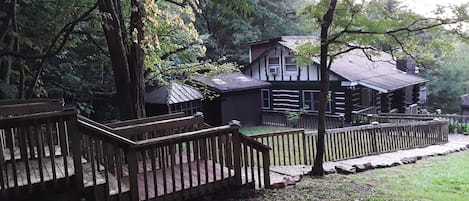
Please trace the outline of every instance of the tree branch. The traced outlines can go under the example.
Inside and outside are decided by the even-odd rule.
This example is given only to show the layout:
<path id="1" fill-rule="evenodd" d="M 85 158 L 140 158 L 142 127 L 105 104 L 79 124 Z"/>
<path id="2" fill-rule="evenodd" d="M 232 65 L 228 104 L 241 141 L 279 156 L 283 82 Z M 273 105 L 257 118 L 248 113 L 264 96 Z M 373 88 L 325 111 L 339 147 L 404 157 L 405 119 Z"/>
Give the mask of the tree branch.
<path id="1" fill-rule="evenodd" d="M 163 60 L 167 59 L 167 58 L 173 54 L 186 50 L 192 46 L 198 44 L 197 42 L 192 42 L 194 43 L 191 43 L 187 45 L 176 49 L 172 51 L 166 53 L 160 57 Z"/>
<path id="2" fill-rule="evenodd" d="M 48 48 L 46 53 L 33 55 L 25 55 L 19 52 L 13 51 L 4 51 L 0 52 L 0 57 L 7 56 L 7 55 L 18 58 L 27 59 L 41 59 L 49 57 L 54 56 L 61 52 L 68 40 L 70 35 L 74 29 L 77 24 L 83 21 L 85 21 L 89 19 L 89 15 L 97 8 L 98 3 L 95 3 L 94 6 L 89 9 L 80 16 L 74 20 L 65 25 L 54 38 L 52 42 Z M 57 43 L 58 43 L 60 38 L 62 38 L 62 39 L 58 45 L 57 47 Z M 53 48 L 56 47 L 55 49 Z"/>

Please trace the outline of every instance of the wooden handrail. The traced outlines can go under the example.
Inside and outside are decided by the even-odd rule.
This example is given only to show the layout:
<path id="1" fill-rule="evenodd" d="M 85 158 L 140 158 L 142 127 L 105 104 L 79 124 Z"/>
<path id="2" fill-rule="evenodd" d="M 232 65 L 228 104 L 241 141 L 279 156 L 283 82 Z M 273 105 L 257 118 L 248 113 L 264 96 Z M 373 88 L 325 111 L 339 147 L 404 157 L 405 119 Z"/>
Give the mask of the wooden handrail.
<path id="1" fill-rule="evenodd" d="M 82 121 L 97 127 L 108 131 L 113 132 L 113 129 L 112 128 L 107 126 L 107 125 L 99 123 L 88 118 L 81 115 L 78 115 L 78 120 Z"/>
<path id="2" fill-rule="evenodd" d="M 184 113 L 182 112 L 179 113 L 175 113 L 164 115 L 155 116 L 137 119 L 128 120 L 115 122 L 106 124 L 106 126 L 113 128 L 129 126 L 138 124 L 142 124 L 159 121 L 178 118 L 184 117 Z"/>
<path id="3" fill-rule="evenodd" d="M 180 127 L 186 125 L 197 123 L 203 124 L 203 117 L 199 116 L 191 116 L 187 117 L 183 117 L 174 119 L 164 120 L 154 122 L 150 122 L 141 124 L 132 125 L 121 127 L 117 127 L 113 128 L 114 131 L 120 135 L 126 137 L 131 137 L 136 135 L 140 135 L 145 132 L 152 131 L 153 129 L 157 129 L 159 130 L 172 128 L 176 127 Z"/>
<path id="4" fill-rule="evenodd" d="M 127 146 L 133 145 L 136 143 L 135 142 L 111 132 L 111 131 L 107 130 L 91 124 L 80 119 L 79 121 L 78 119 L 78 126 L 81 132 L 83 132 L 87 134 L 87 135 L 91 135 L 98 138 L 103 138 L 108 141 L 122 145 Z"/>
<path id="5" fill-rule="evenodd" d="M 250 145 L 257 150 L 268 153 L 271 148 L 268 146 L 256 140 L 249 136 L 247 136 L 243 134 L 241 134 L 240 137 L 241 142 L 246 144 Z"/>
<path id="6" fill-rule="evenodd" d="M 359 131 L 373 129 L 394 128 L 396 128 L 410 126 L 411 126 L 434 125 L 444 123 L 448 123 L 448 121 L 444 120 L 432 120 L 430 121 L 422 121 L 408 122 L 396 124 L 397 123 L 382 123 L 375 125 L 370 124 L 358 126 L 348 127 L 342 128 L 328 129 L 326 130 L 326 134 L 339 133 L 344 132 L 355 131 Z M 313 136 L 317 135 L 318 131 L 308 131 L 304 133 L 308 135 Z"/>
<path id="7" fill-rule="evenodd" d="M 6 117 L 1 119 L 0 124 L 0 128 L 4 128 L 9 127 L 31 121 L 47 121 L 48 118 L 56 118 L 66 116 L 75 116 L 77 113 L 77 111 L 73 109 L 73 110 L 56 111 L 50 112 L 46 112 L 30 114 L 26 115 L 16 116 Z"/>
<path id="8" fill-rule="evenodd" d="M 290 129 L 292 130 L 280 131 L 269 133 L 261 134 L 251 135 L 252 138 L 266 137 L 269 136 L 279 136 L 284 135 L 290 133 L 304 132 L 306 130 L 302 129 Z"/>
<path id="9" fill-rule="evenodd" d="M 166 136 L 137 141 L 133 147 L 131 148 L 140 149 L 144 149 L 149 146 L 161 145 L 165 145 L 182 141 L 185 141 L 199 138 L 208 135 L 220 133 L 229 133 L 238 128 L 233 126 L 225 125 L 227 126 L 223 126 L 205 129 L 189 132 L 177 134 Z"/>
<path id="10" fill-rule="evenodd" d="M 283 111 L 266 110 L 262 110 L 263 113 L 278 113 L 287 114 L 287 112 Z M 310 116 L 317 116 L 319 115 L 318 112 L 306 112 L 301 115 Z M 326 117 L 335 118 L 339 118 L 343 117 L 341 115 L 331 114 L 326 114 Z"/>
<path id="11" fill-rule="evenodd" d="M 63 102 L 63 99 L 53 99 L 43 98 L 40 98 L 36 99 L 1 99 L 0 102 L 0 106 L 9 105 L 21 104 L 36 103 L 56 102 Z"/>

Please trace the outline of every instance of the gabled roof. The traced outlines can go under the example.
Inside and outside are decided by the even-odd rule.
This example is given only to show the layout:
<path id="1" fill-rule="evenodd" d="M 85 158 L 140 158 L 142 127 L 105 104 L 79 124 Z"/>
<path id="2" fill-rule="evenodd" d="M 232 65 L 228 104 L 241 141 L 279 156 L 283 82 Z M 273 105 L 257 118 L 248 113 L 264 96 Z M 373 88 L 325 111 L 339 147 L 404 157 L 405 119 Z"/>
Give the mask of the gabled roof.
<path id="1" fill-rule="evenodd" d="M 219 93 L 238 91 L 253 89 L 261 88 L 270 86 L 270 83 L 254 79 L 248 76 L 238 72 L 234 72 L 236 73 L 231 73 L 220 75 L 213 77 L 193 77 L 192 79 L 205 85 Z"/>
<path id="2" fill-rule="evenodd" d="M 195 88 L 188 85 L 179 83 L 175 81 L 171 81 L 168 85 L 163 86 L 150 90 L 145 93 L 145 102 L 155 104 L 172 104 L 191 101 L 194 100 L 202 99 L 203 95 L 200 91 Z"/>
<path id="3" fill-rule="evenodd" d="M 344 54 L 338 58 L 335 59 L 331 67 L 331 71 L 336 74 L 351 82 L 386 93 L 404 87 L 426 82 L 426 80 L 419 76 L 409 74 L 396 68 L 396 64 L 391 55 L 383 52 L 380 55 L 372 56 L 372 60 L 368 59 L 361 50 L 355 50 Z M 275 40 L 277 44 L 285 47 L 293 51 L 296 51 L 297 46 L 307 43 L 316 43 L 318 42 L 317 38 L 310 36 L 281 36 Z M 313 58 L 314 62 L 319 63 L 319 59 Z M 257 45 L 257 43 L 251 43 L 251 47 Z M 265 53 L 271 50 L 269 48 Z"/>

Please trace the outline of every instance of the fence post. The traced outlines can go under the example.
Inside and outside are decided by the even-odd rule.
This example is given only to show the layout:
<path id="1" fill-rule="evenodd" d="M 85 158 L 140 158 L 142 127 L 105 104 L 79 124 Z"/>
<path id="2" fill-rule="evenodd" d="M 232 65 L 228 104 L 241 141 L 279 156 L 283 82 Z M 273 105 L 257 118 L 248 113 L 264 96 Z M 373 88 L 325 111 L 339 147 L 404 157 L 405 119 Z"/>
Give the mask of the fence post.
<path id="1" fill-rule="evenodd" d="M 234 175 L 235 183 L 234 185 L 239 188 L 242 184 L 241 167 L 241 147 L 239 130 L 240 126 L 240 122 L 236 120 L 232 120 L 229 124 L 231 129 L 232 129 L 233 151 L 234 163 Z"/>
<path id="2" fill-rule="evenodd" d="M 138 166 L 137 153 L 135 149 L 131 148 L 130 148 L 127 153 L 128 164 L 129 178 L 129 183 L 130 191 L 131 201 L 138 201 L 139 199 L 138 179 Z"/>
<path id="3" fill-rule="evenodd" d="M 340 125 L 339 123 L 340 128 L 343 128 L 345 124 L 345 119 L 343 114 L 340 114 L 339 117 Z"/>
<path id="4" fill-rule="evenodd" d="M 270 186 L 270 154 L 270 150 L 269 150 L 265 152 L 262 152 L 263 162 L 264 181 L 264 186 L 265 188 L 269 188 Z"/>
<path id="5" fill-rule="evenodd" d="M 302 135 L 303 152 L 303 158 L 304 162 L 303 165 L 307 165 L 308 163 L 308 157 L 307 153 L 308 155 L 307 151 L 308 149 L 306 141 L 307 140 L 306 137 L 304 129 L 301 133 Z M 309 157 L 311 157 L 310 155 Z"/>
<path id="6" fill-rule="evenodd" d="M 83 171 L 81 158 L 82 156 L 81 148 L 82 138 L 82 134 L 79 130 L 78 126 L 77 113 L 70 118 L 68 119 L 67 124 L 68 129 L 67 129 L 70 140 L 70 147 L 73 159 L 75 175 L 75 189 L 77 193 L 81 193 L 82 192 L 84 187 L 83 180 Z"/>
<path id="7" fill-rule="evenodd" d="M 379 124 L 376 122 L 372 122 L 372 126 L 373 124 L 374 128 L 373 127 L 370 133 L 371 137 L 370 135 L 371 140 L 372 146 L 371 146 L 374 153 L 378 152 L 377 147 L 377 138 L 376 140 L 377 131 L 379 128 Z"/>

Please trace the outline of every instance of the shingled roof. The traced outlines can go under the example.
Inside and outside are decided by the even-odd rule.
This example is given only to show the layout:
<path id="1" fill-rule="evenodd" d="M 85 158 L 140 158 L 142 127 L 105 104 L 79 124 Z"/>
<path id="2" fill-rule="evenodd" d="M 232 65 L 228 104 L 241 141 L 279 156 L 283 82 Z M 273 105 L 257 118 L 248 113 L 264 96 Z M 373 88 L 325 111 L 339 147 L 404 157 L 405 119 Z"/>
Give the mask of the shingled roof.
<path id="1" fill-rule="evenodd" d="M 372 60 L 368 59 L 361 50 L 355 50 L 342 55 L 335 59 L 331 67 L 331 71 L 348 81 L 385 93 L 404 87 L 426 82 L 427 81 L 420 76 L 409 74 L 396 68 L 396 63 L 390 55 L 384 52 L 379 55 L 372 56 Z M 265 40 L 264 43 L 276 43 L 289 49 L 295 51 L 298 46 L 307 43 L 317 43 L 318 41 L 317 37 L 307 36 L 283 36 L 273 39 Z M 249 45 L 255 45 L 262 44 L 262 40 L 261 42 L 252 43 Z M 313 58 L 314 62 L 319 63 L 319 58 Z M 269 48 L 266 52 L 270 50 Z"/>
<path id="2" fill-rule="evenodd" d="M 202 99 L 203 95 L 200 91 L 195 88 L 188 85 L 179 83 L 175 81 L 171 81 L 168 85 L 163 86 L 149 90 L 145 94 L 145 102 L 155 104 L 172 104 L 191 101 L 194 100 Z"/>
<path id="3" fill-rule="evenodd" d="M 199 82 L 205 85 L 219 93 L 238 91 L 253 89 L 261 88 L 270 86 L 270 83 L 254 79 L 248 76 L 238 72 L 224 74 L 213 77 L 196 77 L 192 78 L 194 81 Z"/>

